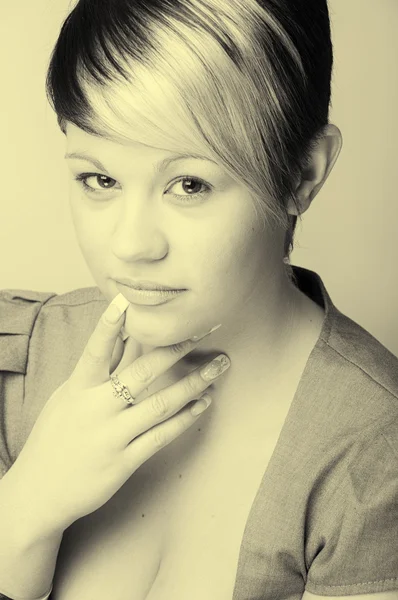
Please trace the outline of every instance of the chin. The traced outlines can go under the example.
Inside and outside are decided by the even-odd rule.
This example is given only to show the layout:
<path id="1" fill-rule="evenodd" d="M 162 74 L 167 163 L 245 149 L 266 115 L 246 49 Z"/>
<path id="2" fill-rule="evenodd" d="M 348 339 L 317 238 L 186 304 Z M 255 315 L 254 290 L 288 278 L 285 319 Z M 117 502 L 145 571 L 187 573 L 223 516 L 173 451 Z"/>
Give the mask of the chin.
<path id="1" fill-rule="evenodd" d="M 126 318 L 122 331 L 124 339 L 130 336 L 142 345 L 157 347 L 164 346 L 168 346 L 181 341 L 181 338 L 175 339 L 176 325 L 172 324 L 172 329 L 167 336 L 167 329 L 164 317 L 159 319 L 154 319 L 150 316 L 146 317 L 138 315 L 134 310 L 134 307 L 129 307 L 126 312 Z M 146 328 L 146 322 L 148 325 Z"/>

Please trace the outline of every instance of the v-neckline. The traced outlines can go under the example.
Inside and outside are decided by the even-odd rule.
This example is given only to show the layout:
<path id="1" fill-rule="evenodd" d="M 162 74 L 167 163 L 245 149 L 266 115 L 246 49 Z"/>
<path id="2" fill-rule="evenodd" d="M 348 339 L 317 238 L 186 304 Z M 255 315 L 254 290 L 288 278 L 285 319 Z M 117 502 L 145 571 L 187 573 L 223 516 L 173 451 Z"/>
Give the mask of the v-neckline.
<path id="1" fill-rule="evenodd" d="M 239 550 L 237 571 L 235 580 L 232 600 L 244 600 L 239 594 L 240 590 L 238 590 L 240 569 L 243 562 L 243 551 L 246 546 L 246 538 L 249 534 L 257 503 L 267 485 L 269 478 L 289 436 L 289 428 L 298 413 L 303 390 L 312 374 L 314 359 L 320 350 L 323 343 L 327 342 L 336 316 L 339 312 L 333 303 L 320 276 L 315 272 L 300 266 L 292 265 L 297 287 L 324 309 L 325 313 L 320 333 L 307 359 L 291 403 L 286 415 L 277 440 L 260 482 L 249 512 Z"/>

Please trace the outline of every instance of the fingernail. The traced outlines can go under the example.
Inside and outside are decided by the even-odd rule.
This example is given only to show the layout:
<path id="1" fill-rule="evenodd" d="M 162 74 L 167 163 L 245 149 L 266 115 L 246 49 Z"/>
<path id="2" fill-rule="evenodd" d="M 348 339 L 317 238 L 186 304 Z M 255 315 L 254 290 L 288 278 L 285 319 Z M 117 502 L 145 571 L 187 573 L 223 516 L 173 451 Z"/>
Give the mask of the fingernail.
<path id="1" fill-rule="evenodd" d="M 219 324 L 211 329 L 211 330 L 201 335 L 191 337 L 191 341 L 196 342 L 201 340 L 212 333 L 213 332 L 221 327 L 222 324 Z"/>
<path id="2" fill-rule="evenodd" d="M 120 293 L 114 298 L 106 310 L 104 314 L 104 319 L 109 323 L 115 324 L 119 319 L 123 313 L 128 309 L 129 303 L 124 296 Z"/>
<path id="3" fill-rule="evenodd" d="M 229 367 L 231 363 L 229 358 L 225 354 L 221 354 L 218 356 L 201 370 L 200 373 L 203 379 L 207 381 L 210 381 L 216 378 L 226 371 Z"/>
<path id="4" fill-rule="evenodd" d="M 197 416 L 206 410 L 210 405 L 212 401 L 212 399 L 209 394 L 205 393 L 192 407 L 191 409 L 191 413 L 193 416 Z"/>

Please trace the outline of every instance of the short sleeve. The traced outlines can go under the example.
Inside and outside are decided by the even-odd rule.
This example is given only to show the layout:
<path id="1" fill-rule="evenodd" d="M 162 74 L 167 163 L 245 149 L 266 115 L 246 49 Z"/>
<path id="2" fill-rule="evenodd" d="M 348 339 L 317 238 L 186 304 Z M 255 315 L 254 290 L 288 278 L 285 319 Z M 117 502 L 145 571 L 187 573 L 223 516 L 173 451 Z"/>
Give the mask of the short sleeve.
<path id="1" fill-rule="evenodd" d="M 36 319 L 43 304 L 55 294 L 51 293 L 20 290 L 0 290 L 0 478 L 9 469 L 13 461 L 13 441 L 16 437 L 23 400 L 24 380 L 28 361 L 29 343 L 31 335 Z"/>
<path id="2" fill-rule="evenodd" d="M 347 471 L 338 488 L 334 493 L 317 531 L 318 548 L 308 571 L 306 590 L 319 596 L 344 596 L 398 590 L 398 418 L 386 425 L 378 428 L 378 432 L 372 437 L 362 435 L 356 450 L 348 462 Z"/>

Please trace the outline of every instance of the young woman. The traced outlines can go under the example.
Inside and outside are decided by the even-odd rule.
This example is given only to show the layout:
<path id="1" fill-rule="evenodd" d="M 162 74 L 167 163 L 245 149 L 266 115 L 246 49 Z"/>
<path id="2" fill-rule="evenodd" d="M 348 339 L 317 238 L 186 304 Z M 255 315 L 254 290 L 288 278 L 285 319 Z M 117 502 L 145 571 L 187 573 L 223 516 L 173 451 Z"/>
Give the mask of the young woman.
<path id="1" fill-rule="evenodd" d="M 71 173 L 71 208 L 79 244 L 97 285 L 61 295 L 4 290 L 0 297 L 0 365 L 1 373 L 0 592 L 12 599 L 111 600 L 313 600 L 320 597 L 398 600 L 398 359 L 334 305 L 318 273 L 288 263 L 297 218 L 306 211 L 333 168 L 343 142 L 339 129 L 328 121 L 332 54 L 327 0 L 116 0 L 109 2 L 79 1 L 63 24 L 48 71 L 47 89 L 67 143 L 66 157 Z"/>

